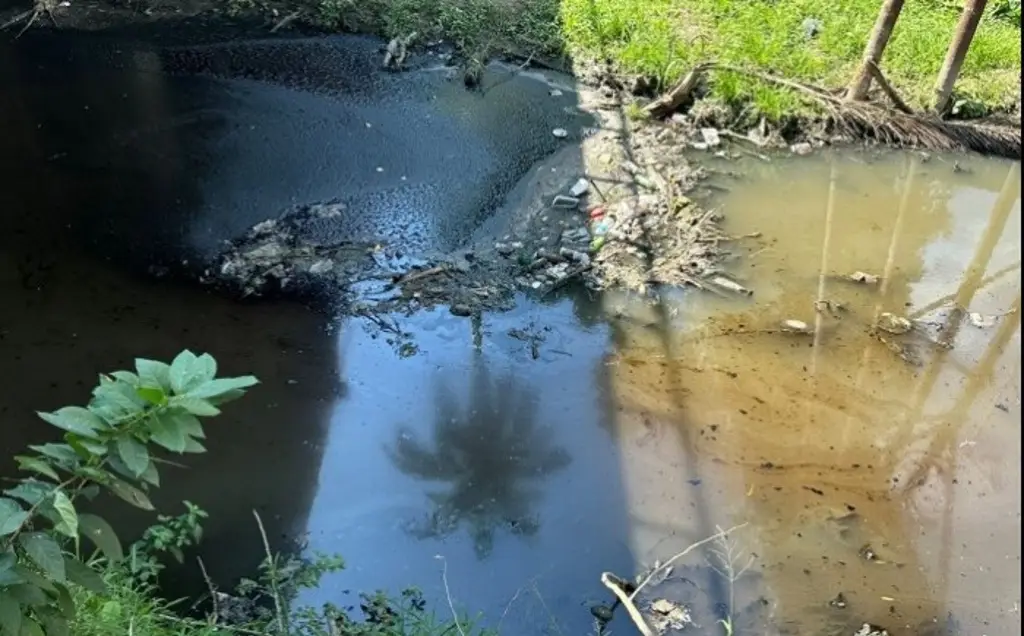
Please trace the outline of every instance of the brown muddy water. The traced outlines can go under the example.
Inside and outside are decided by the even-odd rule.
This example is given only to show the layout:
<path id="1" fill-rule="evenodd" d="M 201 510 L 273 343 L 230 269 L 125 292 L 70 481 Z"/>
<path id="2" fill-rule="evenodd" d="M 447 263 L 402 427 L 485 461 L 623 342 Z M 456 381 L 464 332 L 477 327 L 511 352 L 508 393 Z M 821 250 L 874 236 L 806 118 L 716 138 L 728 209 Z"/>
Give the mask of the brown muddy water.
<path id="1" fill-rule="evenodd" d="M 157 503 L 170 513 L 181 499 L 193 500 L 211 513 L 202 555 L 222 586 L 252 572 L 262 553 L 250 510 L 259 509 L 277 546 L 342 553 L 348 565 L 305 599 L 349 604 L 358 590 L 420 586 L 443 614 L 451 600 L 512 636 L 588 633 L 591 604 L 610 601 L 598 578 L 606 569 L 627 577 L 722 529 L 743 524 L 728 540 L 692 554 L 676 568 L 702 633 L 721 634 L 717 618 L 732 615 L 736 633 L 851 634 L 867 621 L 895 634 L 1006 634 L 1020 630 L 1020 165 L 971 157 L 847 154 L 726 165 L 713 182 L 727 191 L 708 202 L 722 209 L 729 233 L 747 236 L 730 271 L 755 292 L 749 299 L 680 292 L 656 304 L 629 295 L 570 293 L 543 305 L 523 298 L 515 311 L 471 321 L 440 311 L 396 318 L 419 352 L 403 358 L 400 343 L 358 318 L 329 319 L 292 303 L 236 303 L 184 284 L 134 273 L 138 257 L 122 260 L 75 229 L 78 199 L 30 186 L 33 166 L 57 160 L 25 127 L 17 127 L 23 148 L 37 148 L 31 164 L 3 155 L 7 175 L 0 241 L 0 411 L 4 416 L 3 447 L 17 449 L 48 434 L 31 412 L 84 400 L 97 372 L 128 364 L 133 356 L 169 358 L 182 347 L 214 353 L 227 373 L 255 373 L 264 383 L 209 426 L 209 453 L 166 475 Z M 133 229 L 153 210 L 169 211 L 180 173 L 159 171 L 161 152 L 188 166 L 184 137 L 146 118 L 167 139 L 137 160 L 46 172 L 52 178 L 104 176 L 97 190 L 123 187 Z M 197 112 L 242 112 L 264 89 L 209 81 L 213 88 L 187 83 L 171 91 Z M 203 190 L 172 202 L 195 215 L 226 219 L 239 203 Z M 867 328 L 886 311 L 918 322 L 910 334 L 873 337 Z M 167 585 L 173 594 L 202 590 L 198 570 L 187 563 Z M 108 514 L 131 534 L 148 519 L 113 507 Z M 856 270 L 882 277 L 876 286 L 841 279 Z M 844 307 L 834 316 L 814 311 L 819 297 Z M 784 320 L 804 321 L 809 334 L 783 333 Z M 334 106 L 311 98 L 302 105 L 330 115 Z M 203 162 L 215 162 L 235 151 L 221 146 Z M 207 96 L 230 88 L 231 106 Z M 265 111 L 287 111 L 287 95 Z M 620 615 L 613 632 L 632 633 Z M 126 134 L 140 135 L 145 126 L 129 123 Z M 79 182 L 70 193 L 93 192 Z"/>

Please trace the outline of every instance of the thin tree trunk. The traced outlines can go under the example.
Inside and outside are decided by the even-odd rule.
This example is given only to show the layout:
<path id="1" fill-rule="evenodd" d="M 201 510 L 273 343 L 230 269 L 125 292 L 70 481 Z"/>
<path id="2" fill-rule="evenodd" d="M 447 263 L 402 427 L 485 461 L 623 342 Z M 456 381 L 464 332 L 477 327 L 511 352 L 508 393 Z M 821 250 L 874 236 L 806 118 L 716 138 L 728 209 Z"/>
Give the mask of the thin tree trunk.
<path id="1" fill-rule="evenodd" d="M 847 95 L 848 100 L 860 101 L 865 99 L 872 81 L 871 63 L 880 66 L 882 56 L 904 4 L 904 0 L 885 0 L 865 49 L 861 65 L 854 79 L 848 88 Z"/>
<path id="2" fill-rule="evenodd" d="M 964 60 L 974 36 L 988 0 L 965 0 L 965 4 L 955 33 L 949 47 L 935 87 L 935 109 L 940 114 L 944 114 L 948 109 L 952 90 L 959 75 Z"/>

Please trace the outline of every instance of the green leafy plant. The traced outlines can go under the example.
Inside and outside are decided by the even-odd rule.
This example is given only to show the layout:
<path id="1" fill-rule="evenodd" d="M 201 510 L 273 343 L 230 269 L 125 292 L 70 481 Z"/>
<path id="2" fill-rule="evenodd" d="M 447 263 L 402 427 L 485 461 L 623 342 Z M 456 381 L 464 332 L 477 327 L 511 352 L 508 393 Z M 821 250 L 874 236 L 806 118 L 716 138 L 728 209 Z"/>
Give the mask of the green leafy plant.
<path id="1" fill-rule="evenodd" d="M 196 355 L 186 349 L 170 363 L 137 358 L 134 370 L 102 374 L 87 406 L 66 406 L 52 412 L 37 413 L 42 420 L 63 431 L 63 442 L 29 446 L 31 452 L 14 457 L 25 476 L 0 496 L 0 633 L 22 636 L 60 636 L 67 634 L 76 609 L 72 585 L 103 595 L 106 589 L 104 578 L 83 559 L 82 540 L 83 536 L 111 563 L 119 563 L 125 556 L 116 532 L 102 517 L 78 511 L 80 501 L 92 499 L 103 489 L 141 509 L 154 510 L 147 492 L 160 484 L 158 449 L 180 454 L 206 452 L 200 441 L 205 437 L 200 418 L 219 415 L 221 405 L 239 397 L 258 382 L 254 376 L 217 378 L 217 363 L 210 354 Z M 167 544 L 167 536 L 154 535 L 147 538 L 153 548 L 176 552 L 185 546 Z"/>

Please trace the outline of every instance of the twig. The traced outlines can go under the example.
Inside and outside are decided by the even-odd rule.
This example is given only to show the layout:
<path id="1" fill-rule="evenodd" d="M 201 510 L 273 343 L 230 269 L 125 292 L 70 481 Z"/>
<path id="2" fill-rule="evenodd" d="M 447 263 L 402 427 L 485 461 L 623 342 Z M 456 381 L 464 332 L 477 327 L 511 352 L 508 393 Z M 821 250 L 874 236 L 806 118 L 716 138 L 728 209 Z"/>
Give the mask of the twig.
<path id="1" fill-rule="evenodd" d="M 34 11 L 33 9 L 31 16 L 27 22 L 18 33 L 15 37 L 15 39 L 18 39 L 29 29 L 39 16 L 41 12 L 37 7 Z"/>
<path id="2" fill-rule="evenodd" d="M 649 625 L 646 620 L 637 608 L 631 597 L 622 588 L 617 579 L 619 578 L 608 572 L 604 572 L 601 576 L 601 583 L 614 594 L 618 602 L 622 604 L 637 628 L 643 636 L 655 636 L 655 632 Z"/>
<path id="3" fill-rule="evenodd" d="M 280 634 L 285 635 L 288 633 L 287 622 L 278 585 L 275 559 L 270 547 L 268 538 L 261 518 L 258 512 L 254 508 L 253 513 L 256 520 L 263 543 L 267 560 L 270 579 L 270 586 L 275 605 L 276 617 Z"/>
<path id="4" fill-rule="evenodd" d="M 456 627 L 460 635 L 461 636 L 467 636 L 459 621 L 450 592 L 447 576 L 447 561 L 443 555 L 437 555 L 437 558 L 442 561 L 442 580 L 448 604 Z"/>
<path id="5" fill-rule="evenodd" d="M 33 14 L 33 10 L 30 9 L 16 15 L 0 26 L 0 30 L 5 30 L 23 20 Z"/>
<path id="6" fill-rule="evenodd" d="M 211 595 L 212 611 L 213 622 L 215 623 L 219 622 L 219 604 L 216 589 L 201 557 L 197 556 L 196 558 L 202 575 Z"/>
<path id="7" fill-rule="evenodd" d="M 302 10 L 296 10 L 283 18 L 278 22 L 270 29 L 270 33 L 274 33 L 281 29 L 289 24 L 302 14 Z"/>
<path id="8" fill-rule="evenodd" d="M 441 265 L 435 267 L 410 273 L 402 277 L 396 281 L 396 284 L 402 285 L 419 279 L 446 272 L 448 267 Z"/>
<path id="9" fill-rule="evenodd" d="M 915 113 L 898 94 L 884 76 L 881 70 L 873 60 L 868 60 L 867 69 L 897 109 L 909 115 L 913 115 Z"/>
<path id="10" fill-rule="evenodd" d="M 692 544 L 682 551 L 678 553 L 656 568 L 652 570 L 629 596 L 630 600 L 635 599 L 641 590 L 660 572 L 666 569 L 676 561 L 685 556 L 691 552 L 704 545 L 718 540 L 741 528 L 745 527 L 748 523 L 744 523 L 737 525 Z"/>

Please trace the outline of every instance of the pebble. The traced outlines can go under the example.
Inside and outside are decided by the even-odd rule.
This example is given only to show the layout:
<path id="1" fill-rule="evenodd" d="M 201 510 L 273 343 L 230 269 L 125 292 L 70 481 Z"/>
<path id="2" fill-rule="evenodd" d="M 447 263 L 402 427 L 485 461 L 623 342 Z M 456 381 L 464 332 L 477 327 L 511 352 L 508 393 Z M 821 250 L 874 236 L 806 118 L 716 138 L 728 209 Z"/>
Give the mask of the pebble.
<path id="1" fill-rule="evenodd" d="M 791 146 L 791 152 L 797 155 L 804 156 L 810 154 L 813 150 L 813 146 L 809 143 L 805 142 L 801 142 L 795 144 Z"/>
<path id="2" fill-rule="evenodd" d="M 552 130 L 552 134 L 557 138 L 562 139 L 568 137 L 568 131 L 563 128 L 556 128 Z"/>

